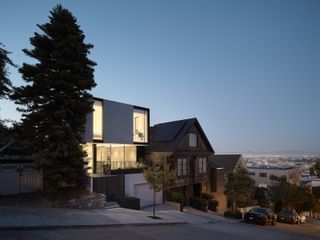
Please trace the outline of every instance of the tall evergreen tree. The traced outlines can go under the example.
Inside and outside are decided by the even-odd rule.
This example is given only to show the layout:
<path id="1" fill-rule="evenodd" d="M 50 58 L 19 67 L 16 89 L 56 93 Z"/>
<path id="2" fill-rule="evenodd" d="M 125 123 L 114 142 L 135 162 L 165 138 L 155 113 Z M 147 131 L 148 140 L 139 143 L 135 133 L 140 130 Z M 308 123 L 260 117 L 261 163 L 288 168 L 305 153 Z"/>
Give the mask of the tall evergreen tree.
<path id="1" fill-rule="evenodd" d="M 9 78 L 8 77 L 8 71 L 7 66 L 10 65 L 14 67 L 15 67 L 14 63 L 12 61 L 8 56 L 9 52 L 5 49 L 3 44 L 1 42 L 0 44 L 0 98 L 6 98 L 10 93 L 11 92 L 12 84 Z"/>
<path id="2" fill-rule="evenodd" d="M 93 45 L 84 43 L 85 36 L 71 12 L 57 4 L 50 13 L 49 22 L 38 26 L 43 33 L 36 33 L 30 39 L 33 50 L 22 49 L 24 53 L 36 60 L 36 64 L 24 64 L 19 70 L 27 85 L 16 88 L 12 98 L 18 104 L 23 106 L 17 109 L 23 113 L 23 134 L 29 141 L 43 171 L 45 188 L 52 189 L 64 186 L 83 186 L 83 179 L 85 175 L 85 153 L 81 145 L 85 128 L 86 116 L 88 112 L 92 111 L 92 97 L 89 92 L 95 85 L 93 68 L 96 64 L 87 57 Z"/>

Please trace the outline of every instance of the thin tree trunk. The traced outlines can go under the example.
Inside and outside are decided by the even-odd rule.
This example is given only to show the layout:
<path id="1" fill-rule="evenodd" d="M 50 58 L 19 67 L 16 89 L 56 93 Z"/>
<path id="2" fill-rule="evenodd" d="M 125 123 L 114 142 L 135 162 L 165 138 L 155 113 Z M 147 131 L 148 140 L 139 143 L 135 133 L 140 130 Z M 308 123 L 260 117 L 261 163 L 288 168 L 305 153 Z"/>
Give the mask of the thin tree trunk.
<path id="1" fill-rule="evenodd" d="M 153 218 L 155 218 L 155 206 L 156 202 L 155 204 L 155 198 L 156 192 L 154 189 L 153 198 Z"/>
<path id="2" fill-rule="evenodd" d="M 235 200 L 233 200 L 233 214 L 235 214 Z"/>

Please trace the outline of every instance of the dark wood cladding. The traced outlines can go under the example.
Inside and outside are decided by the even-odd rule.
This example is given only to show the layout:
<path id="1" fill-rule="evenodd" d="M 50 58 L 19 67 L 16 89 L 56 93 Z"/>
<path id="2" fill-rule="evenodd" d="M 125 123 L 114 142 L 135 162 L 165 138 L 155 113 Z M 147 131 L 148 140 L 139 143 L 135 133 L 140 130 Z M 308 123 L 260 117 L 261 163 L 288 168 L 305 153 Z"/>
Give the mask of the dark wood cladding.
<path id="1" fill-rule="evenodd" d="M 123 175 L 110 175 L 106 176 L 92 177 L 93 183 L 93 192 L 103 193 L 107 196 L 107 200 L 110 201 L 116 201 L 119 197 L 123 197 L 125 194 L 125 176 Z"/>

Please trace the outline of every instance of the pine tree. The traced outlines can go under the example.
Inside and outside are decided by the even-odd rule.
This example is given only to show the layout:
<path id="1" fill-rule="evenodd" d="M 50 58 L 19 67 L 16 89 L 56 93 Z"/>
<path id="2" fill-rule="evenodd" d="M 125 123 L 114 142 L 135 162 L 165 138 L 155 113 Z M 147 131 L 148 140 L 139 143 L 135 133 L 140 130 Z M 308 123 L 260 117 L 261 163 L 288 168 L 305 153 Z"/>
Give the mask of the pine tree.
<path id="1" fill-rule="evenodd" d="M 83 179 L 85 175 L 85 153 L 81 145 L 85 128 L 86 116 L 88 112 L 92 111 L 92 97 L 88 91 L 96 85 L 93 77 L 95 63 L 87 58 L 93 45 L 84 43 L 85 36 L 77 23 L 76 19 L 71 12 L 57 4 L 50 13 L 49 22 L 38 26 L 43 34 L 36 33 L 30 39 L 31 45 L 35 48 L 31 50 L 23 49 L 24 54 L 37 60 L 36 64 L 24 64 L 19 70 L 27 85 L 16 88 L 12 98 L 18 104 L 23 106 L 17 109 L 23 113 L 23 135 L 28 141 L 38 159 L 39 164 L 43 171 L 45 189 L 54 189 L 64 186 L 80 187 L 84 185 Z"/>
<path id="2" fill-rule="evenodd" d="M 0 99 L 3 98 L 5 98 L 10 94 L 12 86 L 11 80 L 8 77 L 8 72 L 7 65 L 10 65 L 14 67 L 16 66 L 14 64 L 8 56 L 9 52 L 5 49 L 3 44 L 1 42 L 0 44 Z"/>

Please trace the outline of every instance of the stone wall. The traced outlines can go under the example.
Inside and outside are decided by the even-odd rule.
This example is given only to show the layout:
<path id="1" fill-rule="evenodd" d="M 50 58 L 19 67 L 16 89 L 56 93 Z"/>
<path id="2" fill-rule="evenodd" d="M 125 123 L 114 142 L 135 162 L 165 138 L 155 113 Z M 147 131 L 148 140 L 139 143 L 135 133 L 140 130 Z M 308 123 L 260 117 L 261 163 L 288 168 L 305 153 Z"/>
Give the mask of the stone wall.
<path id="1" fill-rule="evenodd" d="M 104 208 L 106 204 L 106 195 L 99 193 L 93 193 L 93 194 L 81 196 L 82 197 L 65 200 L 60 200 L 52 201 L 44 200 L 45 202 L 44 206 L 45 205 L 46 207 L 61 208 L 85 209 L 93 209 Z"/>

